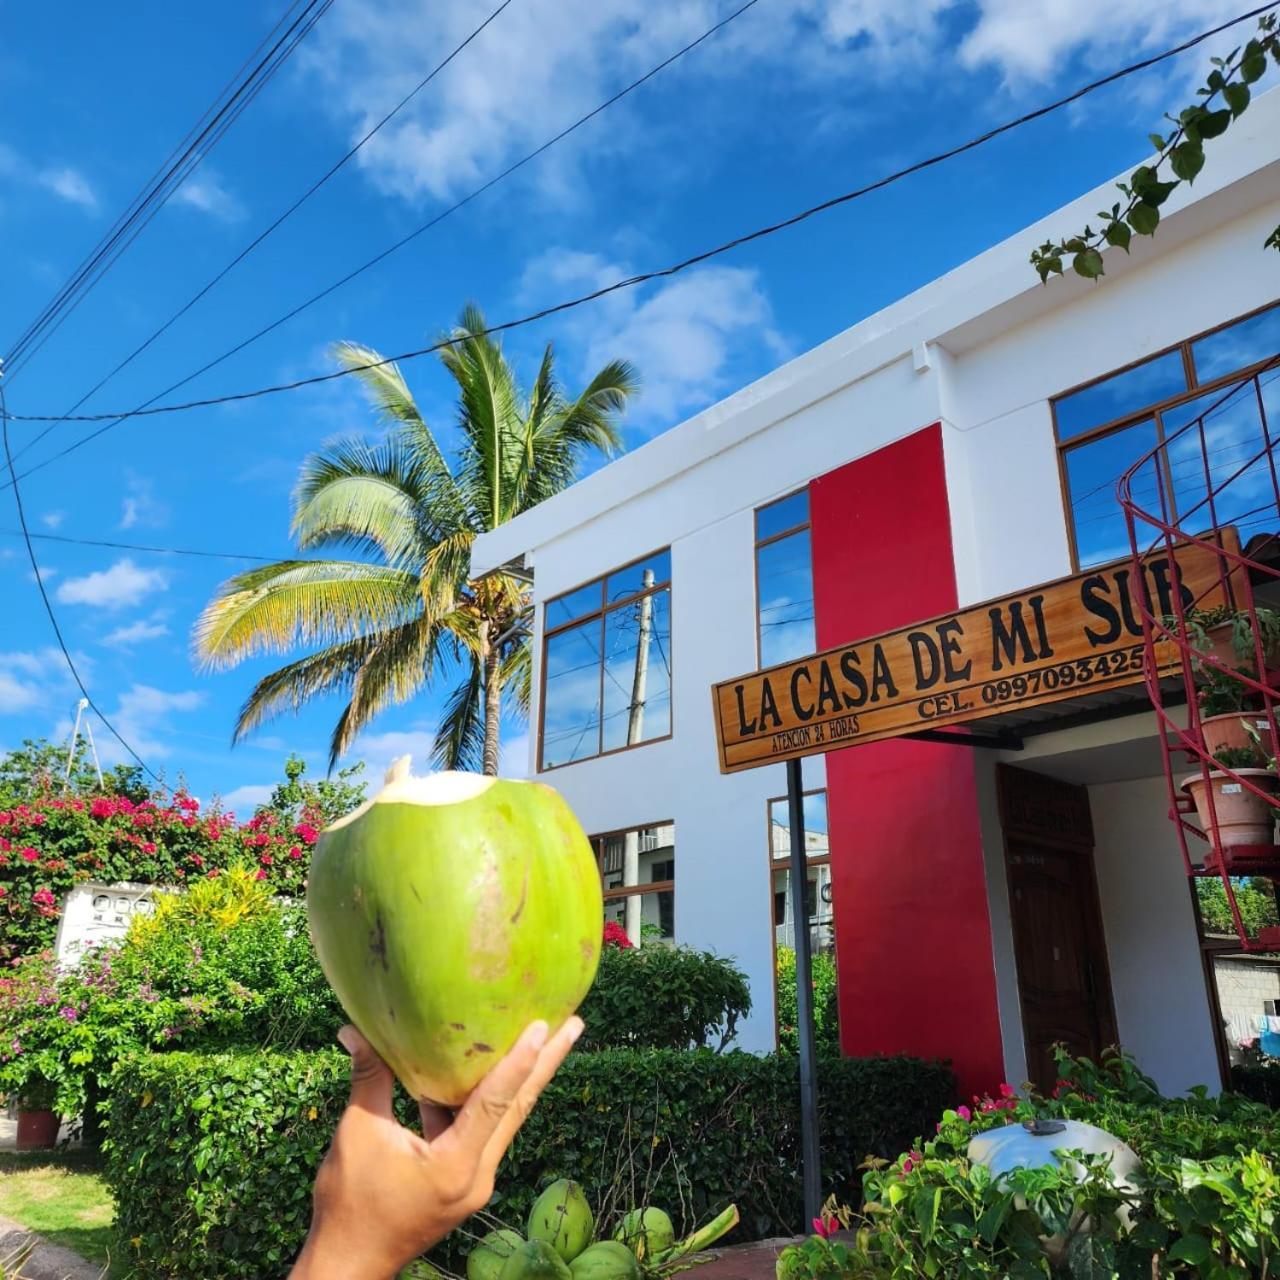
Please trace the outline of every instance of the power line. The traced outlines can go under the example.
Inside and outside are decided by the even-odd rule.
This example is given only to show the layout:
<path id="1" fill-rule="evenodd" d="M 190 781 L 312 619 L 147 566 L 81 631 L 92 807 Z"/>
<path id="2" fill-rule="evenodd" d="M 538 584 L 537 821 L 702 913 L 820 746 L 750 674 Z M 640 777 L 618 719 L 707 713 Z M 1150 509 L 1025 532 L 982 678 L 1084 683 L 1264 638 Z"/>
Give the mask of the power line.
<path id="1" fill-rule="evenodd" d="M 79 399 L 68 412 L 73 413 L 147 349 L 174 324 L 198 303 L 328 182 L 378 133 L 420 93 L 514 1 L 503 0 L 498 6 L 412 89 L 294 201 L 158 328 Z M 19 458 L 43 439 L 52 428 L 52 423 L 16 452 L 15 457 Z"/>
<path id="2" fill-rule="evenodd" d="M 57 534 L 32 532 L 28 534 L 21 530 L 0 530 L 0 536 L 21 537 L 68 544 L 161 554 L 208 558 L 245 560 L 265 563 L 274 563 L 284 558 L 241 553 L 148 545 L 115 541 L 78 538 Z"/>
<path id="3" fill-rule="evenodd" d="M 146 401 L 130 414 L 75 415 L 74 411 L 56 418 L 38 419 L 51 424 L 61 421 L 103 421 L 107 419 L 122 421 L 145 412 L 159 400 L 202 375 L 276 329 L 384 260 L 541 155 L 701 44 L 755 5 L 759 0 L 747 1 L 657 65 L 498 174 L 376 255 L 258 331 Z M 91 441 L 110 427 L 93 432 L 25 472 L 25 476 Z M 47 427 L 32 443 L 44 438 L 51 428 Z"/>
<path id="4" fill-rule="evenodd" d="M 863 186 L 828 199 L 781 220 L 749 232 L 669 266 L 625 278 L 595 290 L 479 331 L 478 336 L 491 336 L 510 331 L 656 279 L 670 277 L 743 246 L 789 228 L 977 148 L 1010 131 L 1059 110 L 1108 85 L 1183 53 L 1229 28 L 1280 6 L 1280 0 L 1276 0 L 1235 17 L 1179 44 L 1097 79 L 1050 103 L 1005 122 L 961 144 L 932 155 Z M 77 421 L 109 423 L 24 473 L 24 477 L 71 452 L 121 422 L 133 417 L 158 415 L 245 401 L 322 384 L 363 371 L 430 355 L 478 335 L 451 336 L 430 345 L 371 362 L 288 382 L 170 405 L 150 405 L 131 411 L 82 415 L 13 415 L 11 420 L 43 422 Z"/>
<path id="5" fill-rule="evenodd" d="M 332 4 L 334 0 L 308 0 L 305 7 L 201 131 L 167 170 L 135 199 L 104 238 L 9 350 L 9 378 L 13 378 L 25 360 L 54 332 L 105 275 L 142 230 L 197 167 Z M 35 346 L 31 345 L 43 330 L 44 336 Z M 273 29 L 278 30 L 289 14 Z"/>
<path id="6" fill-rule="evenodd" d="M 163 786 L 162 781 L 108 719 L 96 704 L 87 689 L 67 646 L 46 589 L 28 526 L 19 486 L 15 478 L 13 485 L 14 498 L 21 528 L 38 590 L 64 660 L 76 684 L 89 707 L 101 720 L 113 736 L 146 773 L 159 785 Z M 2 436 L 4 453 L 12 474 L 9 422 L 2 371 L 0 368 L 0 436 Z"/>

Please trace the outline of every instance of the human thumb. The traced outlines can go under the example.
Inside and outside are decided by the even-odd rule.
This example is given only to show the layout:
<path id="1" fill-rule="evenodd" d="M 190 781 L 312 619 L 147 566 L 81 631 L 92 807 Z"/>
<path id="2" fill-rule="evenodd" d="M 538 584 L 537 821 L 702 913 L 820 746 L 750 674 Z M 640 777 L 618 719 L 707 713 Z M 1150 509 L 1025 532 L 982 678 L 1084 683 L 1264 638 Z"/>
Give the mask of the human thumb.
<path id="1" fill-rule="evenodd" d="M 338 1039 L 352 1058 L 350 1106 L 359 1108 L 375 1115 L 389 1118 L 393 1116 L 392 1100 L 393 1078 L 391 1071 L 362 1034 L 352 1025 L 346 1025 L 338 1032 Z"/>

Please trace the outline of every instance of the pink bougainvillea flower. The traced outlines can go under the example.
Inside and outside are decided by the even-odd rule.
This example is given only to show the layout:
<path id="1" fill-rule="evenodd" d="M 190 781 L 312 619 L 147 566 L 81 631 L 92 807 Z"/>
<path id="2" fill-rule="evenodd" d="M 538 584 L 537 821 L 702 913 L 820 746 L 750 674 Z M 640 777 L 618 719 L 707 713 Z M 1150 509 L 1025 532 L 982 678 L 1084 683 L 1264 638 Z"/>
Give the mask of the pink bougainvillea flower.
<path id="1" fill-rule="evenodd" d="M 60 1009 L 60 1016 L 66 1020 L 72 1022 L 76 1021 L 78 1017 L 78 1011 L 73 1007 L 67 1006 Z"/>
<path id="2" fill-rule="evenodd" d="M 1012 1086 L 1007 1083 L 1002 1083 L 999 1088 L 1000 1096 L 1005 1099 L 1013 1099 L 1017 1097 L 1017 1092 Z"/>
<path id="3" fill-rule="evenodd" d="M 812 1221 L 812 1225 L 814 1232 L 822 1238 L 827 1239 L 834 1235 L 838 1225 L 833 1221 L 829 1221 L 821 1217 L 815 1217 Z"/>
<path id="4" fill-rule="evenodd" d="M 268 873 L 265 868 L 259 868 L 256 874 L 256 879 L 261 880 L 268 878 Z"/>
<path id="5" fill-rule="evenodd" d="M 53 905 L 56 900 L 54 895 L 49 889 L 38 889 L 32 896 L 32 900 L 36 905 L 48 907 Z"/>
<path id="6" fill-rule="evenodd" d="M 295 834 L 308 844 L 314 844 L 318 838 L 318 832 L 315 827 L 307 823 L 301 823 L 295 829 Z"/>
<path id="7" fill-rule="evenodd" d="M 957 1114 L 961 1120 L 968 1122 L 972 1119 L 972 1113 L 969 1107 L 961 1104 L 957 1109 Z"/>
<path id="8" fill-rule="evenodd" d="M 39 855 L 36 849 L 29 846 L 19 850 L 19 857 L 24 861 L 28 863 L 33 863 L 39 861 Z"/>
<path id="9" fill-rule="evenodd" d="M 7 894 L 7 890 L 4 886 L 0 886 L 0 899 L 4 898 Z"/>
<path id="10" fill-rule="evenodd" d="M 268 853 L 265 853 L 260 856 L 260 861 L 263 866 L 268 866 L 272 865 L 274 860 L 272 855 Z"/>
<path id="11" fill-rule="evenodd" d="M 294 846 L 290 848 L 288 856 L 292 859 L 296 860 L 302 858 L 302 852 L 299 846 Z"/>
<path id="12" fill-rule="evenodd" d="M 902 1168 L 902 1172 L 905 1174 L 909 1174 L 914 1167 L 914 1163 L 910 1156 L 904 1158 Z"/>

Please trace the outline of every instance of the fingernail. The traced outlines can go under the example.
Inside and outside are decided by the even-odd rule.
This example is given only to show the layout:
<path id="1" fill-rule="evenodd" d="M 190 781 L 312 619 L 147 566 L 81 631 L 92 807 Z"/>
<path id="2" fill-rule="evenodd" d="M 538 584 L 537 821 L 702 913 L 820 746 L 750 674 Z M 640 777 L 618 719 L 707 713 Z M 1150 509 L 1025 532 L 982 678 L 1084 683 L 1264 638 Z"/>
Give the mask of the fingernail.
<path id="1" fill-rule="evenodd" d="M 354 1056 L 356 1051 L 357 1044 L 354 1034 L 354 1029 L 350 1026 L 343 1026 L 336 1035 L 339 1042 L 349 1055 Z"/>
<path id="2" fill-rule="evenodd" d="M 544 1047 L 547 1041 L 549 1032 L 548 1023 L 540 1020 L 532 1023 L 527 1032 L 528 1042 L 532 1048 L 539 1051 Z"/>

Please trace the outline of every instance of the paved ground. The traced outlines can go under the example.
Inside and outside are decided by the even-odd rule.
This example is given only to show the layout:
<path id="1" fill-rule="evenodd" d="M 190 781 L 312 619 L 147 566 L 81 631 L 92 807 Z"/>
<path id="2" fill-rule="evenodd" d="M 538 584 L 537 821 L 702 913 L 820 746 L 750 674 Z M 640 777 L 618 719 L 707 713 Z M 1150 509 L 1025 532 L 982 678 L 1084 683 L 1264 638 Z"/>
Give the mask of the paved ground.
<path id="1" fill-rule="evenodd" d="M 45 1242 L 18 1224 L 0 1216 L 0 1267 L 11 1255 L 35 1241 L 35 1248 L 27 1259 L 21 1271 L 22 1280 L 99 1280 L 105 1273 L 70 1250 Z"/>

